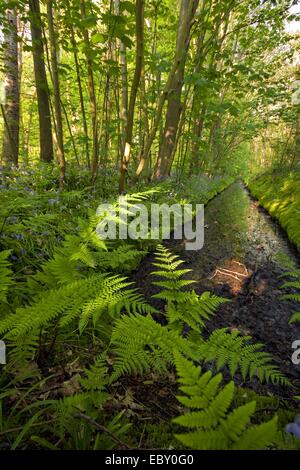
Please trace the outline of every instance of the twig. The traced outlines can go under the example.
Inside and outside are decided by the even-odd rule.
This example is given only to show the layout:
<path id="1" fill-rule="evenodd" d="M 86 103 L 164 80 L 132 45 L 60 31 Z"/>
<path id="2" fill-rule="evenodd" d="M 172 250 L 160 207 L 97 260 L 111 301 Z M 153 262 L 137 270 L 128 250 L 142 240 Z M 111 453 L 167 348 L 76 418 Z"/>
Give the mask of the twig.
<path id="1" fill-rule="evenodd" d="M 245 277 L 248 277 L 248 275 L 241 273 L 236 272 L 223 268 L 219 269 L 223 272 L 223 270 L 225 275 L 225 271 L 227 273 L 235 274 L 234 275 Z"/>
<path id="2" fill-rule="evenodd" d="M 108 429 L 105 426 L 101 425 L 94 420 L 89 416 L 84 414 L 85 413 L 77 413 L 73 415 L 76 418 L 81 419 L 86 421 L 96 428 L 99 431 L 107 434 L 111 437 L 114 442 L 127 449 L 132 449 L 132 447 L 122 441 L 116 436 Z"/>
<path id="3" fill-rule="evenodd" d="M 248 277 L 249 273 L 249 272 L 247 268 L 244 264 L 234 260 L 232 260 L 232 262 L 244 268 L 245 269 L 245 273 Z"/>
<path id="4" fill-rule="evenodd" d="M 211 280 L 218 274 L 231 277 L 239 281 L 241 281 L 241 280 L 238 276 L 245 278 L 249 276 L 247 269 L 247 274 L 245 274 L 237 272 L 232 271 L 225 268 L 217 268 L 214 273 L 209 279 Z M 236 263 L 239 264 L 241 263 Z"/>

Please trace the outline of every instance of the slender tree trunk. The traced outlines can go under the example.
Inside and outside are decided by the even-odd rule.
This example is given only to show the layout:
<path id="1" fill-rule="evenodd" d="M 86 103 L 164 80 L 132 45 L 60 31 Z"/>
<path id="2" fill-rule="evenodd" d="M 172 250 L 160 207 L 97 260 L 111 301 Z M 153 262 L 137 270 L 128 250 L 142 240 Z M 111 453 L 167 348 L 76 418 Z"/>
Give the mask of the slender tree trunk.
<path id="1" fill-rule="evenodd" d="M 64 150 L 63 129 L 62 114 L 61 103 L 60 86 L 58 69 L 57 52 L 57 45 L 56 36 L 53 17 L 53 0 L 47 0 L 47 12 L 48 24 L 50 47 L 50 57 L 51 63 L 52 75 L 54 94 L 54 110 L 56 125 L 57 155 L 60 167 L 60 187 L 62 188 L 64 184 L 65 180 L 65 171 L 66 167 Z"/>
<path id="2" fill-rule="evenodd" d="M 120 41 L 120 56 L 121 78 L 121 115 L 120 115 L 122 122 L 122 154 L 124 153 L 126 140 L 126 131 L 128 115 L 128 81 L 127 64 L 127 60 L 126 47 L 122 41 Z"/>
<path id="3" fill-rule="evenodd" d="M 120 149 L 122 157 L 124 155 L 125 147 L 126 136 L 126 132 L 128 113 L 128 84 L 127 61 L 126 45 L 120 40 L 118 40 L 119 57 L 119 61 L 121 80 L 121 104 L 120 108 L 121 128 L 121 145 Z M 120 14 L 120 0 L 115 0 L 115 14 L 118 15 Z"/>
<path id="4" fill-rule="evenodd" d="M 199 171 L 200 165 L 200 144 L 204 128 L 205 119 L 207 106 L 203 103 L 201 111 L 197 111 L 198 115 L 194 117 L 193 134 L 194 140 L 192 144 L 192 148 L 189 173 L 191 174 L 195 171 Z"/>
<path id="5" fill-rule="evenodd" d="M 46 162 L 51 162 L 53 159 L 53 150 L 52 129 L 50 109 L 49 98 L 49 92 L 45 66 L 44 57 L 44 51 L 42 33 L 41 17 L 39 0 L 29 0 L 30 19 L 32 42 L 35 80 L 37 95 L 39 119 L 40 141 L 40 160 Z"/>
<path id="6" fill-rule="evenodd" d="M 88 127 L 87 122 L 84 101 L 82 83 L 78 56 L 77 47 L 73 25 L 71 23 L 70 27 L 71 37 L 71 41 L 73 50 L 74 60 L 76 72 L 77 82 L 79 95 L 80 105 L 82 117 L 83 129 L 85 138 L 85 142 L 86 162 L 89 169 L 91 166 L 90 158 L 89 143 Z"/>
<path id="7" fill-rule="evenodd" d="M 19 153 L 23 153 L 22 154 L 24 159 L 24 163 L 28 164 L 28 160 L 25 159 L 24 152 L 24 138 L 25 134 L 24 127 L 24 115 L 21 97 L 22 91 L 22 87 L 23 65 L 23 45 L 26 31 L 26 27 L 25 23 L 21 21 L 20 17 L 18 14 L 17 23 L 17 28 L 20 38 L 18 46 L 18 62 L 19 68 L 18 72 L 19 80 L 19 93 L 20 99 L 19 104 Z M 21 147 L 21 152 L 20 151 Z"/>
<path id="8" fill-rule="evenodd" d="M 206 106 L 203 102 L 201 95 L 201 87 L 195 83 L 193 91 L 193 98 L 191 110 L 191 115 L 193 122 L 193 132 L 194 140 L 192 141 L 190 165 L 189 174 L 198 169 L 199 163 L 200 143 L 204 126 L 204 122 L 206 113 Z M 203 48 L 205 36 L 207 31 L 204 27 L 202 33 L 197 39 L 196 65 L 194 71 L 196 74 L 200 72 L 204 59 Z M 202 12 L 206 5 L 204 1 L 202 8 Z"/>
<path id="9" fill-rule="evenodd" d="M 23 148 L 24 158 L 24 162 L 27 164 L 29 160 L 30 140 L 31 133 L 31 129 L 33 117 L 33 113 L 35 101 L 36 97 L 34 93 L 30 99 L 29 110 L 29 116 L 26 131 L 24 129 L 24 141 Z"/>
<path id="10" fill-rule="evenodd" d="M 300 103 L 296 103 L 297 108 L 296 115 L 295 131 L 294 144 L 294 153 L 291 165 L 300 163 L 300 109 Z M 296 72 L 295 77 L 298 82 L 300 79 L 300 68 L 298 65 Z"/>
<path id="11" fill-rule="evenodd" d="M 136 41 L 137 45 L 136 50 L 136 60 L 134 77 L 131 89 L 126 131 L 125 147 L 120 170 L 119 187 L 119 192 L 122 193 L 125 189 L 125 181 L 131 154 L 132 138 L 133 134 L 134 114 L 137 95 L 140 82 L 144 59 L 144 0 L 136 0 Z"/>
<path id="12" fill-rule="evenodd" d="M 176 154 L 176 150 L 181 136 L 182 136 L 185 127 L 186 121 L 186 114 L 190 93 L 190 88 L 186 91 L 186 93 L 182 107 L 182 111 L 180 116 L 180 120 L 178 126 L 178 131 L 176 135 L 175 145 L 173 146 L 173 150 L 170 159 L 169 171 L 170 170 L 175 159 Z M 188 134 L 189 136 L 191 125 L 191 116 L 190 114 L 188 129 Z M 179 155 L 179 159 L 181 159 L 181 155 Z"/>
<path id="13" fill-rule="evenodd" d="M 90 42 L 88 30 L 85 28 L 83 32 L 85 47 L 86 60 L 87 64 L 88 82 L 88 86 L 90 105 L 92 120 L 92 133 L 93 139 L 92 162 L 92 179 L 95 180 L 98 172 L 99 152 L 98 124 L 97 111 L 97 102 L 95 88 L 92 57 L 91 59 Z M 86 18 L 85 0 L 80 0 L 81 12 L 82 19 Z"/>
<path id="14" fill-rule="evenodd" d="M 20 103 L 19 80 L 19 60 L 17 34 L 17 14 L 16 9 L 8 9 L 6 12 L 6 16 L 8 23 L 4 36 L 4 58 L 5 80 L 5 90 L 6 100 L 5 104 L 2 108 L 2 112 L 5 116 L 4 121 L 4 130 L 2 154 L 3 161 L 7 163 L 18 164 L 19 142 Z"/>
<path id="15" fill-rule="evenodd" d="M 175 60 L 177 59 L 177 66 L 171 82 L 171 93 L 169 93 L 163 141 L 154 170 L 154 179 L 167 177 L 169 171 L 174 147 L 181 113 L 182 109 L 181 96 L 184 79 L 185 66 L 190 42 L 190 34 L 193 21 L 200 0 L 182 0 L 180 12 L 177 36 Z M 181 59 L 178 61 L 178 56 Z"/>
<path id="16" fill-rule="evenodd" d="M 300 162 L 300 118 L 298 114 L 296 122 L 295 142 L 295 148 L 293 162 L 294 163 L 296 162 L 298 165 Z"/>

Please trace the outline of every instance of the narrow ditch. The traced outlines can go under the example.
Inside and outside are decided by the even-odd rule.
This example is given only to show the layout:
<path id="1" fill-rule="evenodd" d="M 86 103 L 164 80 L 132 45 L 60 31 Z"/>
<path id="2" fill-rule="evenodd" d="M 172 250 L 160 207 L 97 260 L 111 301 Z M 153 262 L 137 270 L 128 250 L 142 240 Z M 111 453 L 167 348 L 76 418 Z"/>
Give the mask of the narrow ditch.
<path id="1" fill-rule="evenodd" d="M 198 251 L 186 251 L 183 243 L 174 239 L 163 243 L 186 263 L 183 265 L 193 271 L 187 276 L 195 280 L 195 290 L 199 293 L 208 290 L 231 300 L 220 307 L 215 316 L 207 324 L 208 334 L 217 328 L 227 327 L 231 329 L 237 329 L 243 334 L 252 336 L 255 341 L 265 344 L 265 350 L 272 354 L 274 361 L 296 386 L 300 386 L 300 367 L 293 364 L 291 360 L 293 340 L 300 339 L 300 328 L 287 323 L 293 312 L 300 308 L 292 302 L 280 299 L 283 292 L 280 287 L 284 281 L 279 277 L 283 271 L 277 259 L 278 253 L 283 252 L 287 254 L 300 266 L 300 257 L 280 227 L 250 195 L 247 189 L 241 183 L 236 182 L 208 203 L 205 209 L 205 238 L 204 247 Z M 149 255 L 131 277 L 144 294 L 147 300 L 158 307 L 163 307 L 150 297 L 158 290 L 151 284 L 151 276 L 153 255 Z M 296 394 L 294 390 L 279 390 L 271 385 L 263 386 L 252 380 L 248 385 L 260 392 L 272 391 L 281 396 Z"/>

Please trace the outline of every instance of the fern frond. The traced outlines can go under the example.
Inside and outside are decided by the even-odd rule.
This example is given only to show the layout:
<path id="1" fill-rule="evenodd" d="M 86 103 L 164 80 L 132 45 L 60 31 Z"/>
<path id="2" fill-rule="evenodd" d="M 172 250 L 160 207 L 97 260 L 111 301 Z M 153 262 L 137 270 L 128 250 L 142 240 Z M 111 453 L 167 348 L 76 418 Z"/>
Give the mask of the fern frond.
<path id="1" fill-rule="evenodd" d="M 77 319 L 79 323 L 79 329 L 82 334 L 91 318 L 96 326 L 103 311 L 112 316 L 119 315 L 122 311 L 144 313 L 148 314 L 155 312 L 155 309 L 148 305 L 137 291 L 126 288 L 131 284 L 124 277 L 93 274 L 86 278 L 56 289 L 49 290 L 45 296 L 28 307 L 17 309 L 16 313 L 10 315 L 0 322 L 0 335 L 6 334 L 6 338 L 17 341 L 21 338 L 34 336 L 42 329 L 47 330 L 55 321 L 59 328 L 65 328 Z M 105 325 L 109 322 L 106 316 L 104 321 Z"/>
<path id="2" fill-rule="evenodd" d="M 201 368 L 197 367 L 180 353 L 174 352 L 175 361 L 178 377 L 179 389 L 189 397 L 179 395 L 178 400 L 191 410 L 173 420 L 177 424 L 193 431 L 174 435 L 178 440 L 186 446 L 196 450 L 261 449 L 269 445 L 274 441 L 277 432 L 276 417 L 264 424 L 249 427 L 256 408 L 255 402 L 251 402 L 238 408 L 232 409 L 235 388 L 233 381 L 221 388 L 222 375 L 212 376 L 210 371 L 202 374 Z"/>
<path id="3" fill-rule="evenodd" d="M 138 314 L 131 314 L 127 316 L 124 315 L 116 321 L 113 331 L 111 341 L 112 347 L 115 352 L 116 356 L 112 378 L 116 379 L 125 373 L 130 374 L 143 374 L 151 370 L 155 370 L 161 372 L 167 370 L 167 365 L 174 363 L 173 351 L 174 347 L 179 351 L 183 352 L 193 358 L 193 352 L 190 343 L 179 335 L 176 331 L 170 330 L 167 326 L 163 326 L 154 321 L 150 315 L 145 317 Z"/>
<path id="4" fill-rule="evenodd" d="M 292 323 L 300 322 L 300 312 L 295 312 L 292 316 L 289 321 L 289 324 L 294 324 Z"/>
<path id="5" fill-rule="evenodd" d="M 14 282 L 12 279 L 12 270 L 11 270 L 9 261 L 7 260 L 11 253 L 11 250 L 5 250 L 1 252 L 0 253 L 0 302 L 6 302 L 7 300 L 7 293 L 9 289 L 13 284 Z"/>
<path id="6" fill-rule="evenodd" d="M 259 450 L 264 449 L 273 442 L 277 431 L 277 425 L 278 419 L 279 418 L 275 417 L 267 422 L 259 425 L 253 426 L 249 429 L 247 429 L 241 439 L 234 444 L 232 448 L 234 450 Z"/>
<path id="7" fill-rule="evenodd" d="M 182 276 L 189 272 L 189 269 L 177 269 L 183 262 L 176 256 L 160 244 L 157 249 L 155 266 L 161 268 L 151 273 L 165 279 L 161 281 L 154 281 L 153 284 L 162 288 L 160 292 L 154 295 L 153 298 L 161 299 L 167 302 L 167 311 L 166 315 L 169 323 L 174 329 L 187 325 L 192 329 L 197 331 L 204 326 L 204 321 L 214 314 L 219 305 L 227 301 L 226 299 L 215 296 L 207 292 L 199 296 L 194 290 L 188 291 L 183 289 L 196 281 L 182 279 Z"/>
<path id="8" fill-rule="evenodd" d="M 216 329 L 206 341 L 200 338 L 201 343 L 198 349 L 199 359 L 208 362 L 212 361 L 216 364 L 217 370 L 221 370 L 224 365 L 228 366 L 232 377 L 239 369 L 245 381 L 247 377 L 251 378 L 256 375 L 262 381 L 277 383 L 283 385 L 288 385 L 289 383 L 286 377 L 280 372 L 276 366 L 272 365 L 272 359 L 269 354 L 261 350 L 264 345 L 258 344 L 250 344 L 251 336 L 241 336 L 237 330 L 230 333 L 225 329 Z"/>
<path id="9" fill-rule="evenodd" d="M 291 300 L 296 302 L 300 302 L 300 294 L 286 294 L 280 297 L 284 300 Z"/>
<path id="10" fill-rule="evenodd" d="M 290 287 L 298 289 L 300 289 L 300 279 L 296 281 L 289 281 L 284 283 L 281 287 L 284 288 Z"/>
<path id="11" fill-rule="evenodd" d="M 100 354 L 96 359 L 94 363 L 90 367 L 89 369 L 85 369 L 85 377 L 80 377 L 80 383 L 82 387 L 83 387 L 85 391 L 103 391 L 108 383 L 108 379 L 107 375 L 108 367 L 105 354 Z"/>
<path id="12" fill-rule="evenodd" d="M 297 269 L 296 263 L 292 260 L 286 255 L 283 255 L 283 266 L 288 270 L 280 277 L 291 277 L 295 280 L 291 281 L 286 281 L 280 288 L 291 288 L 297 291 L 294 293 L 286 294 L 281 296 L 281 299 L 286 300 L 291 300 L 295 302 L 300 302 L 300 269 Z M 292 316 L 289 321 L 290 324 L 300 321 L 300 313 L 296 311 Z"/>

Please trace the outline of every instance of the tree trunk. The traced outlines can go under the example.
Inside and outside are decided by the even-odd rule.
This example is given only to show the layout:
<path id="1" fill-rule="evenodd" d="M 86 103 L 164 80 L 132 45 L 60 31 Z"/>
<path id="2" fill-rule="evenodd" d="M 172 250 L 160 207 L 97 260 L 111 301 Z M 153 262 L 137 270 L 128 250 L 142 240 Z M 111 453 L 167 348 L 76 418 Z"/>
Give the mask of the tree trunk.
<path id="1" fill-rule="evenodd" d="M 82 117 L 84 136 L 85 134 L 85 142 L 86 162 L 89 169 L 91 166 L 90 162 L 89 141 L 88 128 L 85 109 L 83 93 L 79 62 L 77 48 L 74 31 L 73 25 L 71 23 L 70 27 L 71 37 L 71 42 L 73 50 L 76 73 L 78 88 L 80 103 Z"/>
<path id="2" fill-rule="evenodd" d="M 98 130 L 97 107 L 97 101 L 96 96 L 94 79 L 93 66 L 92 60 L 90 52 L 90 41 L 89 36 L 88 29 L 84 28 L 83 34 L 84 38 L 86 59 L 87 64 L 88 82 L 88 89 L 89 93 L 90 105 L 92 120 L 93 149 L 92 154 L 92 179 L 95 180 L 98 172 L 99 153 Z M 80 0 L 81 12 L 82 19 L 86 18 L 85 0 Z"/>
<path id="3" fill-rule="evenodd" d="M 60 88 L 58 68 L 57 53 L 57 45 L 56 36 L 53 17 L 53 0 L 47 0 L 47 13 L 49 34 L 50 48 L 50 54 L 52 74 L 53 85 L 54 93 L 54 111 L 56 124 L 55 129 L 56 129 L 57 149 L 57 155 L 60 167 L 60 187 L 62 188 L 64 184 L 65 180 L 65 166 L 66 168 L 64 151 L 63 130 Z"/>
<path id="4" fill-rule="evenodd" d="M 182 0 L 181 5 L 177 35 L 175 61 L 177 64 L 174 75 L 172 79 L 170 87 L 171 91 L 168 96 L 168 102 L 163 140 L 155 167 L 153 177 L 157 179 L 166 177 L 169 173 L 171 160 L 174 148 L 181 112 L 182 111 L 181 96 L 184 79 L 185 66 L 190 42 L 190 34 L 193 21 L 199 1 L 200 0 Z"/>
<path id="5" fill-rule="evenodd" d="M 35 80 L 36 85 L 39 119 L 40 143 L 40 160 L 46 162 L 51 162 L 53 159 L 53 149 L 52 130 L 50 109 L 48 84 L 47 79 L 44 58 L 44 51 L 42 35 L 41 15 L 40 10 L 39 0 L 29 0 L 30 19 L 32 42 Z"/>
<path id="6" fill-rule="evenodd" d="M 135 105 L 140 82 L 144 59 L 144 0 L 136 0 L 136 41 L 137 45 L 136 50 L 136 58 L 135 71 L 130 96 L 126 129 L 126 135 L 124 152 L 121 163 L 119 183 L 119 192 L 122 193 L 125 189 L 125 181 L 129 163 L 131 152 L 133 129 Z"/>
<path id="7" fill-rule="evenodd" d="M 8 25 L 4 35 L 4 58 L 5 80 L 5 88 L 6 102 L 2 109 L 4 116 L 4 130 L 2 156 L 4 162 L 10 163 L 18 165 L 19 141 L 20 102 L 19 81 L 19 70 L 17 32 L 17 14 L 15 9 L 8 9 L 6 12 L 6 16 L 8 23 Z"/>
<path id="8" fill-rule="evenodd" d="M 119 57 L 119 61 L 121 78 L 121 107 L 120 111 L 121 125 L 121 155 L 124 155 L 126 136 L 126 132 L 128 112 L 128 85 L 127 62 L 126 45 L 120 40 L 118 40 Z M 118 15 L 120 14 L 120 0 L 115 0 L 115 14 Z"/>

